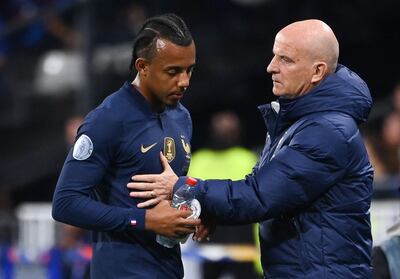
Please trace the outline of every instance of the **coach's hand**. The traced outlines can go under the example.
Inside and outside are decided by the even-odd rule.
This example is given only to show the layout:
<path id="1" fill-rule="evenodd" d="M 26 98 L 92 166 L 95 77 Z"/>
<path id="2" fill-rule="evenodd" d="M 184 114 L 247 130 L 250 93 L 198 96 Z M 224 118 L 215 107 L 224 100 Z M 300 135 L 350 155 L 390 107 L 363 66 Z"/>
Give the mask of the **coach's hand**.
<path id="1" fill-rule="evenodd" d="M 160 174 L 135 175 L 131 178 L 133 182 L 128 183 L 127 186 L 130 189 L 135 190 L 130 193 L 130 196 L 136 198 L 147 199 L 146 201 L 138 204 L 137 206 L 140 208 L 148 207 L 157 204 L 163 200 L 171 200 L 172 198 L 173 187 L 178 180 L 178 176 L 174 172 L 170 166 L 167 160 L 160 151 L 160 158 L 164 171 Z"/>
<path id="2" fill-rule="evenodd" d="M 198 241 L 198 242 L 206 240 L 209 240 L 210 235 L 214 233 L 216 228 L 216 223 L 214 218 L 210 216 L 205 217 L 207 216 L 202 215 L 201 218 L 201 223 L 198 227 L 197 225 L 196 231 L 192 238 L 193 238 L 194 241 Z"/>
<path id="3" fill-rule="evenodd" d="M 146 210 L 145 221 L 145 229 L 150 230 L 158 234 L 170 237 L 181 237 L 188 234 L 194 233 L 196 230 L 196 226 L 200 225 L 201 221 L 200 219 L 185 219 L 191 215 L 191 210 L 186 211 L 178 210 L 171 207 L 169 201 L 162 201 L 154 207 Z"/>

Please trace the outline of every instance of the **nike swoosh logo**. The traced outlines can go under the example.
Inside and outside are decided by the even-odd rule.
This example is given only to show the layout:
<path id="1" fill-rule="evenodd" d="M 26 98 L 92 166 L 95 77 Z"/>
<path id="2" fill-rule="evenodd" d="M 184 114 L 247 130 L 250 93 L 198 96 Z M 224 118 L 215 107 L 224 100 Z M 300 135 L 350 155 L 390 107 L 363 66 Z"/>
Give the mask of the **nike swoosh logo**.
<path id="1" fill-rule="evenodd" d="M 144 147 L 142 143 L 141 148 L 141 152 L 144 153 L 148 152 L 148 151 L 156 145 L 157 145 L 157 142 L 147 147 Z"/>

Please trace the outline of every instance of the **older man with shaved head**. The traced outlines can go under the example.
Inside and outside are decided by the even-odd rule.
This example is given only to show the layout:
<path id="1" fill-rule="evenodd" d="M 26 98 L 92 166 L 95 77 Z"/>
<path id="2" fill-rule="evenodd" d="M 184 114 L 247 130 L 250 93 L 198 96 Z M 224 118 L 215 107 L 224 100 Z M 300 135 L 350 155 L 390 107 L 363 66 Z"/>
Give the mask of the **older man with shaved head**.
<path id="1" fill-rule="evenodd" d="M 272 75 L 274 95 L 278 97 L 277 101 L 259 107 L 267 125 L 267 138 L 263 152 L 251 175 L 240 181 L 220 180 L 201 180 L 196 188 L 198 198 L 202 205 L 204 217 L 215 218 L 217 224 L 237 224 L 260 222 L 259 232 L 264 278 L 330 278 L 334 279 L 371 278 L 371 261 L 370 256 L 372 243 L 369 210 L 372 191 L 373 171 L 357 125 L 366 121 L 372 105 L 371 97 L 367 86 L 359 76 L 338 62 L 339 50 L 338 42 L 331 28 L 320 20 L 306 20 L 289 24 L 276 35 L 273 51 L 274 55 L 266 71 Z M 181 185 L 184 177 L 176 177 L 162 157 L 165 170 L 161 175 L 135 176 L 134 181 L 128 187 L 145 191 L 139 194 L 145 196 L 147 191 L 162 192 L 168 189 L 174 190 Z M 203 239 L 207 232 L 206 227 L 200 227 L 195 237 Z M 146 204 L 156 201 L 150 198 Z"/>
<path id="2" fill-rule="evenodd" d="M 268 73 L 272 74 L 273 85 L 273 93 L 279 97 L 294 98 L 308 93 L 317 85 L 329 74 L 334 72 L 336 68 L 339 54 L 339 45 L 333 32 L 330 27 L 321 21 L 315 20 L 305 20 L 307 21 L 296 22 L 284 28 L 276 35 L 275 42 L 273 49 L 274 56 L 267 69 Z"/>

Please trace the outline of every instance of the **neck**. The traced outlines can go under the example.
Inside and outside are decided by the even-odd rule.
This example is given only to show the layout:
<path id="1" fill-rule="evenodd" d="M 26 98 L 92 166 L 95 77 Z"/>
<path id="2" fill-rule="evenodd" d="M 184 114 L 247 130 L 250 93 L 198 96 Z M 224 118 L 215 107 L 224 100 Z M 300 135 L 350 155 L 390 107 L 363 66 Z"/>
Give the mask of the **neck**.
<path id="1" fill-rule="evenodd" d="M 151 106 L 153 111 L 157 112 L 161 112 L 164 111 L 165 107 L 165 105 L 159 102 L 153 98 L 151 98 L 151 94 L 149 94 L 147 89 L 144 86 L 140 79 L 140 77 L 138 73 L 135 78 L 132 82 L 131 84 L 135 87 L 138 92 L 144 97 L 146 101 L 150 103 Z"/>
<path id="2" fill-rule="evenodd" d="M 142 91 L 140 79 L 139 74 L 137 74 L 135 78 L 131 83 L 140 93 L 142 95 L 147 99 L 145 95 Z"/>

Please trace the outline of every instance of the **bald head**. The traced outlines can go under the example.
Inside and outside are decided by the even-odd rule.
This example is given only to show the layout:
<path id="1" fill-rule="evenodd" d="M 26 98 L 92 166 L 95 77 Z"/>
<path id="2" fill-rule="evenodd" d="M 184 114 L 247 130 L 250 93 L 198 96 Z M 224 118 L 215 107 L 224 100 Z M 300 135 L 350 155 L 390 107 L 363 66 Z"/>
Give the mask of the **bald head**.
<path id="1" fill-rule="evenodd" d="M 314 61 L 320 60 L 326 62 L 330 73 L 336 69 L 339 55 L 339 44 L 335 35 L 331 28 L 321 20 L 312 19 L 310 20 L 299 21 L 291 24 L 282 29 L 277 35 L 277 40 L 280 35 L 290 39 L 295 47 L 309 55 Z"/>
<path id="2" fill-rule="evenodd" d="M 267 72 L 272 75 L 273 85 L 273 93 L 277 96 L 292 98 L 306 94 L 321 83 L 327 76 L 335 71 L 337 64 L 339 53 L 339 44 L 331 28 L 326 24 L 319 20 L 306 20 L 293 23 L 284 28 L 276 34 L 273 50 L 274 56 L 267 68 Z"/>

